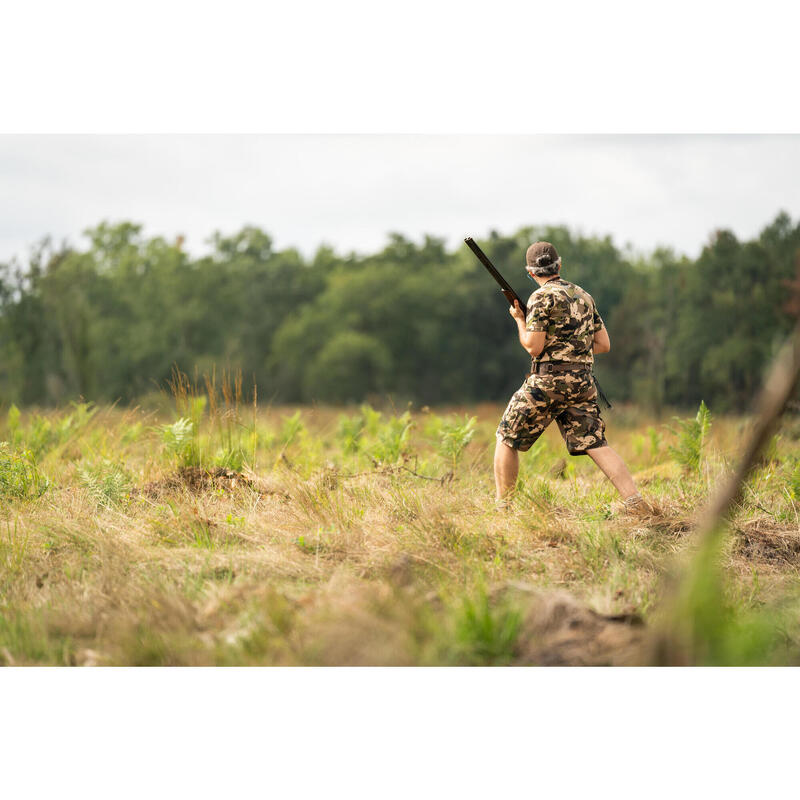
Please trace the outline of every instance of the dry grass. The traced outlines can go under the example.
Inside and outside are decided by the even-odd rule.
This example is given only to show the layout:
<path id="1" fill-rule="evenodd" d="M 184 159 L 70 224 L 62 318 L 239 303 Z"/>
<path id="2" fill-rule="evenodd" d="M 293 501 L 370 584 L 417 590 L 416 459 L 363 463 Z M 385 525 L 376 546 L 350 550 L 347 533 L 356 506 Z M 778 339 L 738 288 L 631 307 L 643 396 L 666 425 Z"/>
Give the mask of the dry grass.
<path id="1" fill-rule="evenodd" d="M 303 409 L 298 426 L 290 420 L 296 409 L 245 410 L 235 393 L 195 412 L 201 467 L 185 463 L 165 445 L 161 427 L 176 419 L 171 414 L 104 408 L 66 425 L 64 420 L 76 411 L 29 414 L 0 432 L 16 453 L 35 446 L 35 464 L 50 484 L 41 496 L 3 496 L 0 520 L 0 664 L 649 664 L 648 623 L 658 611 L 659 586 L 678 554 L 690 548 L 689 528 L 705 498 L 736 452 L 744 420 L 715 420 L 701 473 L 685 476 L 666 448 L 672 440 L 663 425 L 628 412 L 609 414 L 609 439 L 631 465 L 656 514 L 633 520 L 616 511 L 614 490 L 586 459 L 566 459 L 557 431 L 551 429 L 531 454 L 523 456 L 520 492 L 510 513 L 496 513 L 492 502 L 491 449 L 500 406 L 465 409 L 477 417 L 477 433 L 453 468 L 452 454 L 440 454 L 436 430 L 441 418 L 463 418 L 465 408 L 410 415 L 412 426 L 396 463 L 377 459 L 388 415 L 366 427 L 354 449 L 340 427 L 340 409 Z M 732 534 L 722 555 L 726 615 L 719 636 L 747 636 L 753 613 L 774 634 L 762 644 L 714 650 L 704 663 L 798 663 L 793 613 L 800 563 L 800 530 L 793 478 L 800 451 L 791 422 L 786 424 L 772 456 L 752 482 L 732 522 Z M 181 414 L 190 417 L 191 391 L 185 388 Z M 59 432 L 43 443 L 42 420 Z"/>

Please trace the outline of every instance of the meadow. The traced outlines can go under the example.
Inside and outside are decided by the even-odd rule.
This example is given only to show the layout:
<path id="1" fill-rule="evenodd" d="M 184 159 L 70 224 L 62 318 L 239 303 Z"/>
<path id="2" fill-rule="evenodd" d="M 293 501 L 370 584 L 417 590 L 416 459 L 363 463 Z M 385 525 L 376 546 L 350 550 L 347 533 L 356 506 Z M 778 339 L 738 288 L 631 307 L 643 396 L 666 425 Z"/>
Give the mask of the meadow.
<path id="1" fill-rule="evenodd" d="M 732 467 L 749 424 L 744 417 L 717 416 L 707 410 L 652 418 L 630 406 L 605 412 L 610 443 L 624 456 L 655 513 L 644 517 L 627 517 L 618 506 L 614 489 L 587 458 L 569 458 L 554 425 L 522 460 L 518 491 L 510 511 L 494 510 L 492 460 L 495 427 L 503 407 L 487 404 L 465 408 L 267 407 L 245 396 L 235 375 L 192 381 L 176 372 L 170 394 L 132 408 L 75 404 L 60 410 L 4 409 L 0 427 L 0 665 L 455 665 L 800 664 L 800 525 L 800 420 L 787 416 L 729 518 L 726 535 L 712 553 L 697 551 L 691 529 L 712 489 Z"/>

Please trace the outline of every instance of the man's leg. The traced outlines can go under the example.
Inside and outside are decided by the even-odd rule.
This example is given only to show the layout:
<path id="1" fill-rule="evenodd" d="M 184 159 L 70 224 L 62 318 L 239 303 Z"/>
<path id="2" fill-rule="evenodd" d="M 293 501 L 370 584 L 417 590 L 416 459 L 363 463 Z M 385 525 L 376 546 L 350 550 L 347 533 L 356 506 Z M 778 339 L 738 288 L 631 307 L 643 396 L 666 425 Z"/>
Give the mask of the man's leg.
<path id="1" fill-rule="evenodd" d="M 585 451 L 609 479 L 618 491 L 624 500 L 639 494 L 630 473 L 622 458 L 609 446 L 605 445 Z"/>
<path id="2" fill-rule="evenodd" d="M 535 376 L 529 376 L 510 400 L 496 431 L 497 440 L 494 459 L 494 472 L 496 484 L 496 495 L 499 506 L 504 506 L 516 487 L 519 468 L 519 452 L 528 450 L 550 423 L 552 419 L 549 410 L 552 404 L 548 396 L 536 385 Z M 514 443 L 517 447 L 512 447 L 508 442 Z"/>
<path id="3" fill-rule="evenodd" d="M 501 440 L 497 438 L 494 460 L 494 472 L 496 484 L 496 500 L 501 501 L 508 497 L 516 486 L 519 467 L 519 460 L 518 451 L 506 444 Z"/>

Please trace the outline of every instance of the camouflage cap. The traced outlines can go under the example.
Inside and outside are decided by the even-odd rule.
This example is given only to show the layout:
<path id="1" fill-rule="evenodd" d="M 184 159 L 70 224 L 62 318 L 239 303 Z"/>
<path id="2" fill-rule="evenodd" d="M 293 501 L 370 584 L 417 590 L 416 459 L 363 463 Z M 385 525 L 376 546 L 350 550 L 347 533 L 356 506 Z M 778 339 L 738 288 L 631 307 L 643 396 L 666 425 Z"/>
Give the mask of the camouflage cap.
<path id="1" fill-rule="evenodd" d="M 549 242 L 542 241 L 531 244 L 528 248 L 526 254 L 526 263 L 536 275 L 542 276 L 553 275 L 559 271 L 560 265 L 560 260 L 556 248 Z"/>

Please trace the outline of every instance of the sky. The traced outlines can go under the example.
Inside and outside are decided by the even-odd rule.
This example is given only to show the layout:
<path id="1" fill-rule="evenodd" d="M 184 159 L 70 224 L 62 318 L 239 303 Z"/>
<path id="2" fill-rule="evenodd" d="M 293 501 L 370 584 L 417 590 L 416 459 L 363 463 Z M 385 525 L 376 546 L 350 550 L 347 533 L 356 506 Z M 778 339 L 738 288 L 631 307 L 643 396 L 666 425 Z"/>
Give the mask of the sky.
<path id="1" fill-rule="evenodd" d="M 186 247 L 197 256 L 207 251 L 207 238 L 216 230 L 229 235 L 249 223 L 265 229 L 280 249 L 293 246 L 310 256 L 322 243 L 342 252 L 371 252 L 384 246 L 391 231 L 419 241 L 425 233 L 444 238 L 454 248 L 466 234 L 480 238 L 493 229 L 508 234 L 525 225 L 562 224 L 588 235 L 611 235 L 615 243 L 645 253 L 660 245 L 695 257 L 714 230 L 727 227 L 742 239 L 756 235 L 781 210 L 800 218 L 800 136 L 690 135 L 599 136 L 379 135 L 318 135 L 0 135 L 0 261 L 26 257 L 30 246 L 45 236 L 83 246 L 82 231 L 104 220 L 141 222 L 145 235 L 186 236 Z"/>

